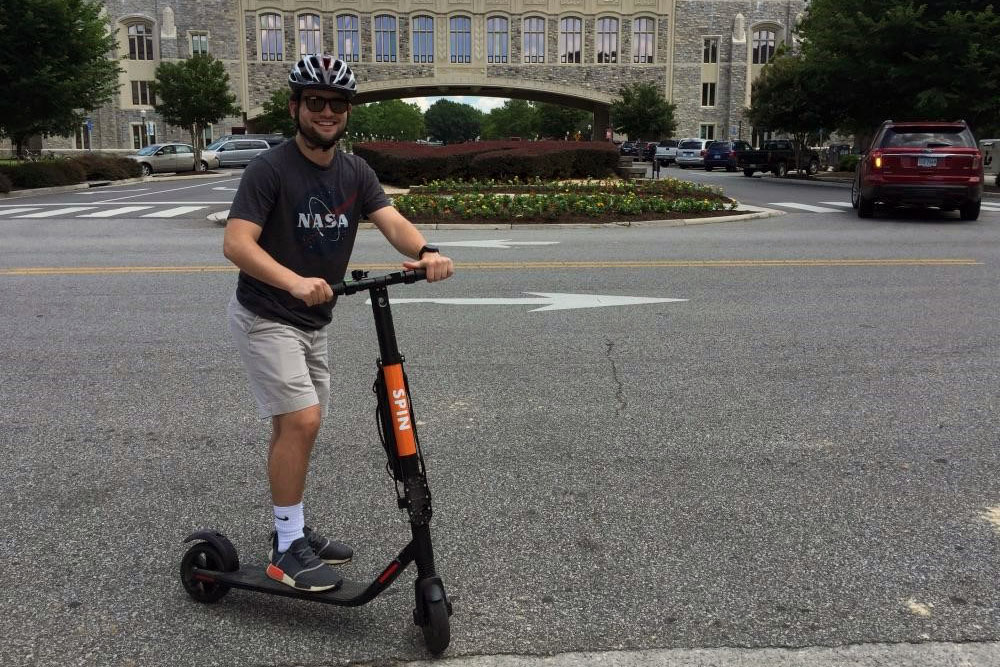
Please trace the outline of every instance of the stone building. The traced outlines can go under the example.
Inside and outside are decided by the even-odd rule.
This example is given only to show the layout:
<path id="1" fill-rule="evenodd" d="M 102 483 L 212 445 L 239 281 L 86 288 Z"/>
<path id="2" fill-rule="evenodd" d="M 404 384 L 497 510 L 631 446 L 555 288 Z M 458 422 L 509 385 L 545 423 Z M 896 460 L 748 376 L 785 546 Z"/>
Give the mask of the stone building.
<path id="1" fill-rule="evenodd" d="M 155 111 L 148 87 L 158 63 L 207 52 L 225 64 L 243 116 L 225 119 L 207 132 L 208 138 L 251 130 L 271 92 L 285 85 L 288 70 L 300 54 L 320 50 L 348 59 L 359 78 L 359 103 L 398 98 L 471 95 L 529 99 L 586 109 L 594 114 L 594 138 L 608 137 L 609 106 L 623 85 L 640 81 L 653 83 L 677 107 L 677 137 L 752 137 L 742 112 L 749 103 L 751 82 L 781 43 L 790 43 L 794 26 L 807 2 L 798 0 L 105 0 L 107 21 L 116 34 L 123 71 L 118 95 L 110 104 L 92 112 L 75 137 L 46 139 L 45 148 L 133 149 L 154 141 L 191 139 L 186 129 L 165 126 Z"/>

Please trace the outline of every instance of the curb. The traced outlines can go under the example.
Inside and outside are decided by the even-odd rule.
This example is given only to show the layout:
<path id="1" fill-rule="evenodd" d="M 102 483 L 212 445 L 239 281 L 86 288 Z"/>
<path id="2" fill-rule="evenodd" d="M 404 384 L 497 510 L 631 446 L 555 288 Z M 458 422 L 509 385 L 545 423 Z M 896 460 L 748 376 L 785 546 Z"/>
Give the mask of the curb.
<path id="1" fill-rule="evenodd" d="M 741 211 L 740 215 L 685 219 L 637 221 L 608 222 L 602 223 L 488 223 L 482 224 L 460 223 L 415 223 L 416 228 L 424 230 L 507 230 L 528 229 L 532 230 L 543 229 L 587 229 L 649 227 L 675 227 L 761 219 L 785 215 L 785 211 L 752 206 L 742 206 L 736 210 Z M 211 213 L 206 219 L 222 227 L 226 225 L 228 210 Z M 358 229 L 375 229 L 375 224 L 368 222 L 358 224 Z"/>
<path id="2" fill-rule="evenodd" d="M 7 193 L 0 193 L 0 199 L 12 199 L 33 196 L 64 193 L 101 187 L 112 187 L 154 181 L 160 182 L 167 181 L 214 178 L 226 175 L 219 173 L 198 173 L 200 174 L 184 175 L 139 177 L 117 180 L 90 181 L 72 185 L 18 190 Z"/>

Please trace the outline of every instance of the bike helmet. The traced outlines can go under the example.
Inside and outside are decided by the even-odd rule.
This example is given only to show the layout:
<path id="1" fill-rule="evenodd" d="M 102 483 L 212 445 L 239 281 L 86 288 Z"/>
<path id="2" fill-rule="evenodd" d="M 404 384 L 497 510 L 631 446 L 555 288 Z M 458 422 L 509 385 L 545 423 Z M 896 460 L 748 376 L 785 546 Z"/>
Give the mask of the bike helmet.
<path id="1" fill-rule="evenodd" d="M 357 92 L 356 80 L 354 74 L 348 65 L 342 60 L 326 54 L 314 54 L 304 56 L 292 69 L 288 78 L 289 85 L 294 96 L 298 96 L 304 89 L 322 89 L 335 91 L 343 93 L 347 99 L 353 98 Z"/>

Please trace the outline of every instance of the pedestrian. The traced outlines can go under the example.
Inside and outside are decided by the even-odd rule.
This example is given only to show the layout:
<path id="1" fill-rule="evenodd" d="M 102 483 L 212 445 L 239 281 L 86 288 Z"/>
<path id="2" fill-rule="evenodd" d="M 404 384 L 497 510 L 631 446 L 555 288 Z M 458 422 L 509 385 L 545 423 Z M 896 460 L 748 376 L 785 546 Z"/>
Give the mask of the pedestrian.
<path id="1" fill-rule="evenodd" d="M 270 419 L 272 427 L 267 467 L 273 508 L 274 527 L 267 576 L 300 590 L 320 591 L 338 588 L 343 577 L 329 565 L 349 563 L 354 551 L 347 545 L 327 538 L 305 524 L 303 502 L 309 460 L 329 399 L 328 329 L 335 301 L 330 284 L 343 281 L 361 217 L 369 218 L 394 248 L 410 260 L 401 262 L 404 269 L 424 269 L 429 283 L 452 276 L 453 262 L 428 243 L 417 228 L 391 205 L 370 166 L 361 158 L 338 151 L 337 142 L 346 132 L 357 85 L 353 72 L 345 62 L 327 54 L 304 56 L 291 70 L 289 112 L 298 130 L 294 138 L 255 158 L 246 169 L 228 215 L 223 254 L 240 269 L 236 290 L 228 306 L 229 327 L 238 347 L 261 418 Z"/>
<path id="2" fill-rule="evenodd" d="M 654 156 L 652 162 L 652 173 L 653 179 L 658 179 L 660 176 L 660 172 L 661 166 L 659 160 Z"/>

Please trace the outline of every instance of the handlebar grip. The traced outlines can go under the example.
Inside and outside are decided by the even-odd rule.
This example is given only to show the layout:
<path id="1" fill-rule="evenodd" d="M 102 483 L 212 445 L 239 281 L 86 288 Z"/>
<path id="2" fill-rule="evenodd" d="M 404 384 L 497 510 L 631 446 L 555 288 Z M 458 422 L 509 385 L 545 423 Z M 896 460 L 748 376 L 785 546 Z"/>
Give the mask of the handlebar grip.
<path id="1" fill-rule="evenodd" d="M 344 296 L 368 289 L 402 283 L 409 284 L 426 279 L 426 269 L 414 269 L 372 277 L 367 277 L 353 281 L 344 281 L 330 285 L 334 295 Z"/>

